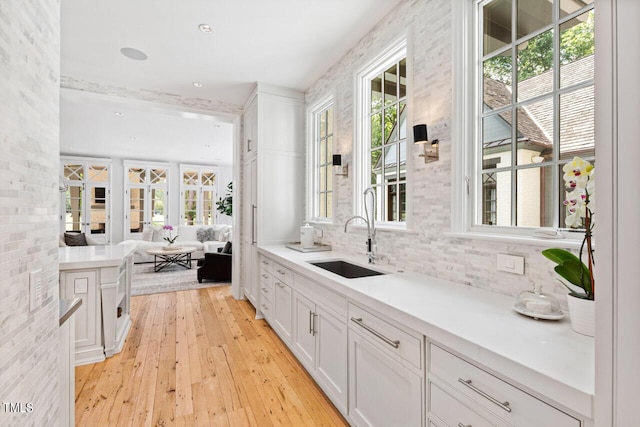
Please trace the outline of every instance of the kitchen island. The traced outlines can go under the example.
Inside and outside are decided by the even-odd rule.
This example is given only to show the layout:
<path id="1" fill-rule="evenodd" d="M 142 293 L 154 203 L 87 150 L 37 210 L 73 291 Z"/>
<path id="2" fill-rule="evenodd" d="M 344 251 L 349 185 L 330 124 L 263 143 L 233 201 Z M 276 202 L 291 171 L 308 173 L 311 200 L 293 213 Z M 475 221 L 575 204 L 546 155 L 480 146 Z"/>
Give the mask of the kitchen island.
<path id="1" fill-rule="evenodd" d="M 121 351 L 131 325 L 130 312 L 131 282 L 134 245 L 106 245 L 104 246 L 80 246 L 59 248 L 60 294 L 60 299 L 66 300 L 81 299 L 82 303 L 75 315 L 75 364 L 80 365 L 99 362 Z"/>

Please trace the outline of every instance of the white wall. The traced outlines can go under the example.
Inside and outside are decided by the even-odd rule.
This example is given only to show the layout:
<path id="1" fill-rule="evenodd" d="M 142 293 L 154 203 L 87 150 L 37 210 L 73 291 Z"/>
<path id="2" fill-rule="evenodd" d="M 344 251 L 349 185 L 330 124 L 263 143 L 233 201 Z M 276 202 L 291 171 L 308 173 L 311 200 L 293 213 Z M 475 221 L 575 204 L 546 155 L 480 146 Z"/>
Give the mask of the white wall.
<path id="1" fill-rule="evenodd" d="M 335 152 L 346 156 L 348 163 L 353 157 L 354 125 L 354 73 L 405 32 L 408 36 L 408 62 L 413 74 L 408 103 L 409 113 L 407 124 L 428 123 L 430 136 L 440 140 L 440 160 L 426 165 L 418 155 L 422 147 L 412 146 L 408 149 L 408 169 L 412 180 L 410 210 L 412 220 L 409 232 L 378 231 L 378 252 L 389 259 L 390 264 L 399 268 L 430 274 L 457 282 L 512 295 L 531 289 L 534 283 L 543 285 L 546 292 L 554 292 L 566 305 L 565 290 L 552 276 L 552 265 L 539 253 L 545 247 L 492 241 L 461 239 L 445 235 L 451 228 L 452 206 L 452 144 L 461 143 L 452 138 L 453 95 L 453 39 L 452 2 L 439 0 L 406 0 L 397 7 L 306 92 L 306 102 L 310 106 L 333 92 L 335 99 Z M 340 251 L 357 254 L 365 261 L 365 230 L 350 228 L 345 235 L 343 228 L 344 221 L 354 213 L 354 193 L 353 177 L 334 177 L 336 213 L 335 223 L 331 226 L 318 226 L 324 229 L 324 241 Z M 525 276 L 496 271 L 496 256 L 499 252 L 525 256 Z"/>
<path id="2" fill-rule="evenodd" d="M 5 426 L 57 426 L 59 400 L 58 391 L 58 317 L 59 303 L 58 280 L 58 207 L 59 203 L 58 180 L 59 128 L 60 0 L 45 0 L 34 2 L 2 0 L 0 8 L 0 135 L 0 328 L 0 425 Z M 43 301 L 32 313 L 29 309 L 29 271 L 42 270 Z M 9 413 L 4 403 L 32 404 L 32 413 Z"/>

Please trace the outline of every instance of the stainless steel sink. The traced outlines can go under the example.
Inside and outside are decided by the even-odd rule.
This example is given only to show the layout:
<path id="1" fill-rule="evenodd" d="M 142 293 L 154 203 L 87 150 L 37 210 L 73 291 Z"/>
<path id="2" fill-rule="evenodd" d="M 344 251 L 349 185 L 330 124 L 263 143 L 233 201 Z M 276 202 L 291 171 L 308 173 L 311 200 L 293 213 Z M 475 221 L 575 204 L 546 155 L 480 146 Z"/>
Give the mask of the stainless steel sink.
<path id="1" fill-rule="evenodd" d="M 336 260 L 334 261 L 328 261 L 308 262 L 311 264 L 346 278 L 357 278 L 380 275 L 384 275 L 385 273 L 373 270 L 341 260 Z"/>

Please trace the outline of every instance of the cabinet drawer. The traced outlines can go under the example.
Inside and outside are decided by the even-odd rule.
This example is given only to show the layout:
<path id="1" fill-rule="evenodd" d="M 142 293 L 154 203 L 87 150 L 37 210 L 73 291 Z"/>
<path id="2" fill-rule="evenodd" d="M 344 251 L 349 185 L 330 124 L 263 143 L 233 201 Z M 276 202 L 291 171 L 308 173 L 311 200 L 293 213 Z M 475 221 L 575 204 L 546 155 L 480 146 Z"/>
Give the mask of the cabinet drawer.
<path id="1" fill-rule="evenodd" d="M 348 310 L 349 328 L 367 337 L 372 343 L 406 361 L 420 370 L 422 366 L 422 340 L 423 336 L 414 331 L 404 330 L 357 306 L 349 303 Z"/>
<path id="2" fill-rule="evenodd" d="M 262 313 L 265 319 L 270 323 L 271 323 L 273 315 L 272 310 L 273 312 L 273 304 L 269 299 L 263 298 L 262 298 L 260 302 L 260 310 Z"/>
<path id="3" fill-rule="evenodd" d="M 534 426 L 579 427 L 581 422 L 574 418 L 532 396 L 433 344 L 430 344 L 430 376 L 435 375 L 443 380 L 455 389 L 486 409 L 511 423 L 520 427 Z"/>
<path id="4" fill-rule="evenodd" d="M 435 384 L 429 382 L 429 409 L 430 413 L 436 416 L 443 421 L 449 426 L 454 427 L 464 426 L 483 427 L 495 427 L 501 425 L 487 420 L 462 403 L 451 396 Z"/>
<path id="5" fill-rule="evenodd" d="M 261 272 L 263 269 L 266 273 L 270 273 L 272 271 L 272 267 L 273 261 L 261 255 L 260 258 L 259 263 Z"/>
<path id="6" fill-rule="evenodd" d="M 260 282 L 264 282 L 271 286 L 272 284 L 272 276 L 270 272 L 265 269 L 261 267 L 259 273 L 259 280 Z"/>
<path id="7" fill-rule="evenodd" d="M 284 267 L 277 263 L 271 261 L 271 272 L 275 281 L 279 281 L 285 284 L 289 285 L 293 285 L 293 272 L 289 269 Z"/>
<path id="8" fill-rule="evenodd" d="M 265 281 L 261 280 L 260 283 L 260 295 L 261 293 L 263 299 L 267 299 L 272 302 L 273 300 L 273 286 L 271 280 Z"/>

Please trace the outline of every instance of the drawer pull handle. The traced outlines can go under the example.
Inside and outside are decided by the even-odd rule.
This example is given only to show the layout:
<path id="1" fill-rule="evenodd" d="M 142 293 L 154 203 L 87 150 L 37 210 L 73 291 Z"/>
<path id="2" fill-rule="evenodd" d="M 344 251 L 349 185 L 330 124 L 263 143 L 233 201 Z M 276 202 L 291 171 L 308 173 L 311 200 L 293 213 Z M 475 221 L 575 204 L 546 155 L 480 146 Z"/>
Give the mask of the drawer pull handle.
<path id="1" fill-rule="evenodd" d="M 461 423 L 458 423 L 458 427 L 472 427 L 472 425 L 471 424 L 465 425 Z"/>
<path id="2" fill-rule="evenodd" d="M 276 271 L 282 275 L 283 275 L 287 274 L 283 271 L 279 269 Z"/>
<path id="3" fill-rule="evenodd" d="M 264 287 L 261 288 L 263 292 L 268 293 L 269 291 L 269 289 Z"/>
<path id="4" fill-rule="evenodd" d="M 268 275 L 264 274 L 262 274 L 262 277 L 266 279 L 268 279 Z"/>
<path id="5" fill-rule="evenodd" d="M 388 338 L 379 332 L 364 323 L 361 318 L 357 318 L 351 317 L 351 321 L 352 321 L 358 325 L 371 333 L 389 345 L 397 349 L 400 344 L 400 340 L 392 340 Z"/>
<path id="6" fill-rule="evenodd" d="M 264 304 L 262 304 L 263 309 L 264 309 L 268 311 L 269 309 L 269 307 Z"/>
<path id="7" fill-rule="evenodd" d="M 465 380 L 459 377 L 457 381 L 464 385 L 470 389 L 484 397 L 504 410 L 508 412 L 512 411 L 509 406 L 509 401 L 501 402 L 480 389 L 472 384 L 472 380 Z"/>
<path id="8" fill-rule="evenodd" d="M 276 285 L 281 288 L 284 288 L 284 285 L 282 283 L 278 282 L 276 282 Z"/>

